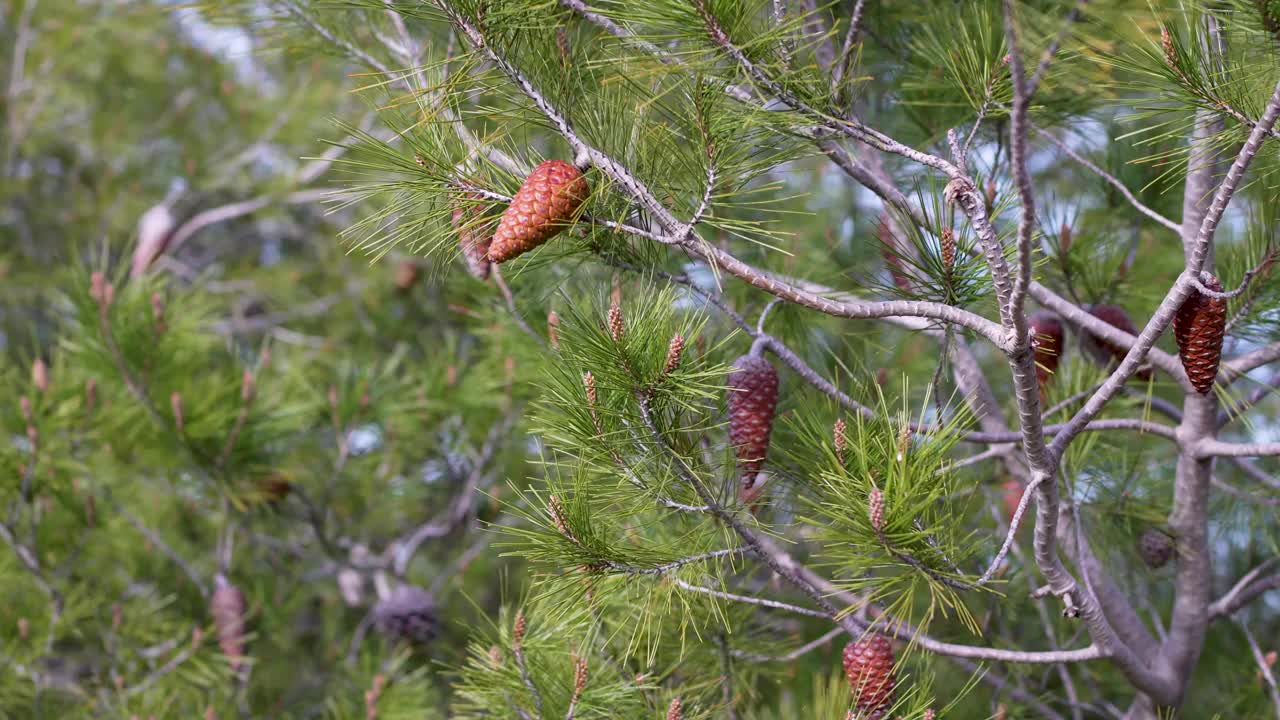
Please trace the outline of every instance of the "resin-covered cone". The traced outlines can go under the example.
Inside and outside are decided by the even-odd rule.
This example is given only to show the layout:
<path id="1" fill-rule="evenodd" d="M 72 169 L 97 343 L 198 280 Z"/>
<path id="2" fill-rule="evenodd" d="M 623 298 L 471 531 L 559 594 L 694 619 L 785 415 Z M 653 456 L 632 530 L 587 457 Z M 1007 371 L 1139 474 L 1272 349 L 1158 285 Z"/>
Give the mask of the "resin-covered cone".
<path id="1" fill-rule="evenodd" d="M 492 262 L 502 263 L 539 246 L 563 230 L 587 198 L 589 187 L 582 173 L 571 164 L 558 160 L 549 160 L 540 164 L 531 172 L 503 215 L 488 250 L 488 257 Z"/>
<path id="2" fill-rule="evenodd" d="M 1179 357 L 1191 383 L 1200 394 L 1207 394 L 1212 390 L 1220 362 L 1226 323 L 1227 304 L 1225 299 L 1209 297 L 1194 288 L 1175 315 L 1173 322 L 1174 335 L 1179 349 Z M 1216 277 L 1204 272 L 1201 284 L 1215 292 L 1222 292 L 1222 286 Z"/>
<path id="3" fill-rule="evenodd" d="M 1092 315 L 1116 328 L 1136 336 L 1139 332 L 1124 309 L 1114 305 L 1103 304 L 1092 306 L 1089 311 Z M 1090 335 L 1094 355 L 1102 362 L 1121 362 L 1127 353 L 1128 349 Z M 1141 369 L 1136 373 L 1137 377 L 1145 381 L 1151 379 L 1151 373 L 1149 369 Z"/>
<path id="4" fill-rule="evenodd" d="M 491 221 L 484 221 L 482 206 L 473 203 L 481 199 L 479 195 L 467 195 L 468 204 L 460 204 L 454 208 L 452 215 L 452 225 L 458 235 L 459 250 L 470 274 L 481 280 L 487 279 L 490 273 L 489 253 L 492 227 Z"/>
<path id="5" fill-rule="evenodd" d="M 399 585 L 376 604 L 373 610 L 373 623 L 380 633 L 392 640 L 401 640 L 414 644 L 423 644 L 434 638 L 438 632 L 439 622 L 433 596 L 420 588 L 410 585 Z"/>
<path id="6" fill-rule="evenodd" d="M 224 576 L 220 574 L 215 577 L 215 590 L 210 599 L 210 613 L 213 618 L 220 649 L 230 662 L 233 671 L 240 668 L 245 654 L 246 642 L 246 629 L 245 616 L 247 605 L 244 594 Z"/>
<path id="7" fill-rule="evenodd" d="M 843 668 L 853 690 L 855 706 L 862 717 L 872 720 L 878 720 L 886 716 L 893 702 L 896 680 L 894 673 L 894 656 L 889 638 L 879 635 L 873 635 L 847 645 L 843 653 Z"/>
<path id="8" fill-rule="evenodd" d="M 1053 314 L 1042 311 L 1032 315 L 1029 322 L 1029 327 L 1036 366 L 1036 371 L 1039 382 L 1042 386 L 1051 379 L 1058 367 L 1064 343 L 1064 331 L 1061 323 Z"/>
<path id="9" fill-rule="evenodd" d="M 1173 539 L 1166 533 L 1156 528 L 1149 527 L 1143 531 L 1138 540 L 1138 551 L 1144 563 L 1151 569 L 1157 569 L 1166 565 L 1175 553 L 1175 545 Z"/>
<path id="10" fill-rule="evenodd" d="M 728 377 L 729 439 L 735 450 L 743 489 L 751 489 L 766 457 L 778 399 L 778 376 L 774 367 L 761 356 L 748 354 L 740 357 L 734 363 L 734 369 Z"/>

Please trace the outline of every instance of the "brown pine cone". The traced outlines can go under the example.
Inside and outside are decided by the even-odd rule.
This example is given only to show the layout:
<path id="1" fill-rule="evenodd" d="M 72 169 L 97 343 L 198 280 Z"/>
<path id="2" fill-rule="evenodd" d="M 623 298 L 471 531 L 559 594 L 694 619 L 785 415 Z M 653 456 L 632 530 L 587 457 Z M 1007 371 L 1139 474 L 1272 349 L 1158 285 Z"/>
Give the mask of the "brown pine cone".
<path id="1" fill-rule="evenodd" d="M 210 600 L 210 613 L 213 618 L 220 648 L 229 661 L 233 671 L 238 671 L 242 664 L 246 645 L 245 639 L 246 633 L 245 615 L 247 606 L 244 594 L 222 574 L 215 576 L 215 590 Z"/>
<path id="2" fill-rule="evenodd" d="M 1226 300 L 1207 296 L 1194 289 L 1175 314 L 1173 321 L 1174 334 L 1179 350 L 1179 357 L 1191 383 L 1200 394 L 1206 394 L 1211 391 L 1216 377 L 1221 357 L 1226 321 L 1227 305 Z M 1202 273 L 1202 282 L 1205 287 L 1216 292 L 1222 292 L 1222 286 L 1218 279 L 1209 273 Z"/>
<path id="3" fill-rule="evenodd" d="M 540 164 L 531 172 L 503 215 L 489 248 L 488 257 L 492 262 L 502 263 L 539 246 L 563 230 L 589 195 L 589 188 L 585 178 L 575 166 L 560 160 L 549 160 Z"/>
<path id="4" fill-rule="evenodd" d="M 1139 332 L 1124 309 L 1118 306 L 1105 304 L 1092 306 L 1089 310 L 1091 314 L 1116 328 L 1136 336 Z M 1102 362 L 1121 362 L 1127 353 L 1128 349 L 1100 339 L 1090 336 L 1093 343 L 1092 354 Z M 1136 373 L 1137 377 L 1145 381 L 1152 379 L 1150 370 L 1143 368 Z"/>
<path id="5" fill-rule="evenodd" d="M 1060 321 L 1049 312 L 1040 311 L 1030 317 L 1029 328 L 1035 357 L 1037 378 L 1042 387 L 1050 380 L 1058 367 L 1063 347 L 1064 330 Z"/>
<path id="6" fill-rule="evenodd" d="M 415 586 L 409 585 L 400 585 L 376 604 L 373 610 L 373 621 L 375 626 L 383 635 L 392 640 L 402 640 L 412 644 L 425 644 L 436 636 L 439 624 L 434 599 L 429 593 Z"/>
<path id="7" fill-rule="evenodd" d="M 870 720 L 879 720 L 887 714 L 892 704 L 896 682 L 894 671 L 894 656 L 889 639 L 881 635 L 872 635 L 846 645 L 843 654 L 843 664 L 846 675 L 852 687 L 855 705 L 861 716 Z"/>
<path id="8" fill-rule="evenodd" d="M 1010 480 L 1005 482 L 1002 486 L 1004 493 L 1002 498 L 1007 522 L 1011 523 L 1025 493 L 1025 487 L 1019 480 Z"/>
<path id="9" fill-rule="evenodd" d="M 413 288 L 417 283 L 421 277 L 421 269 L 416 261 L 411 259 L 406 259 L 397 264 L 394 273 L 394 284 L 397 289 L 401 291 L 407 291 Z"/>
<path id="10" fill-rule="evenodd" d="M 482 220 L 484 208 L 475 202 L 483 199 L 478 195 L 470 194 L 463 198 L 468 204 L 460 204 L 454 208 L 452 215 L 452 225 L 458 235 L 460 252 L 470 274 L 480 280 L 486 280 L 490 272 L 490 263 L 488 255 L 491 239 L 492 224 Z"/>
<path id="11" fill-rule="evenodd" d="M 1175 545 L 1173 539 L 1168 534 L 1154 527 L 1147 527 L 1138 539 L 1138 551 L 1144 563 L 1151 569 L 1157 569 L 1166 565 L 1175 554 Z"/>
<path id="12" fill-rule="evenodd" d="M 895 238 L 887 216 L 883 216 L 877 222 L 876 231 L 877 237 L 881 244 L 881 253 L 886 265 L 895 284 L 900 291 L 907 292 L 911 291 L 911 281 L 908 275 L 904 262 L 899 254 L 898 244 Z"/>
<path id="13" fill-rule="evenodd" d="M 750 490 L 766 458 L 778 399 L 778 376 L 774 367 L 760 355 L 746 354 L 734 361 L 734 370 L 728 376 L 729 439 L 735 450 L 743 490 Z"/>

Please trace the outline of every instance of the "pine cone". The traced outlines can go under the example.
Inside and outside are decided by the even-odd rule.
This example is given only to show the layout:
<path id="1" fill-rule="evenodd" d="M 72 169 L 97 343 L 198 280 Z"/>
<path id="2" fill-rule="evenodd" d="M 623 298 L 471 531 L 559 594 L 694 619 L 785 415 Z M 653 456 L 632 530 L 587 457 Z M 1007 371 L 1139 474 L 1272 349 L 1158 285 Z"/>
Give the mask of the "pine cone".
<path id="1" fill-rule="evenodd" d="M 530 174 L 503 215 L 488 252 L 491 262 L 502 263 L 539 246 L 560 232 L 585 201 L 589 193 L 589 187 L 581 172 L 571 164 L 558 160 L 548 160 L 538 165 Z"/>
<path id="2" fill-rule="evenodd" d="M 490 272 L 490 263 L 488 255 L 491 241 L 490 233 L 492 226 L 483 220 L 483 207 L 474 203 L 482 199 L 480 195 L 470 194 L 463 199 L 469 202 L 455 206 L 452 215 L 452 225 L 458 235 L 459 249 L 470 274 L 480 280 L 486 280 Z"/>
<path id="3" fill-rule="evenodd" d="M 373 621 L 376 628 L 385 636 L 393 640 L 402 640 L 412 644 L 425 644 L 436 636 L 438 629 L 438 618 L 436 612 L 434 598 L 424 590 L 412 585 L 400 585 L 376 604 L 373 610 Z"/>
<path id="4" fill-rule="evenodd" d="M 1091 314 L 1116 328 L 1136 336 L 1139 332 L 1124 309 L 1116 305 L 1094 305 L 1090 310 Z M 1091 351 L 1101 362 L 1121 362 L 1129 350 L 1101 339 L 1091 337 L 1093 345 Z M 1136 374 L 1139 379 L 1146 381 L 1151 379 L 1151 373 L 1149 369 L 1141 369 Z"/>
<path id="5" fill-rule="evenodd" d="M 892 704 L 896 681 L 894 673 L 894 656 L 889 639 L 881 635 L 873 635 L 847 645 L 843 653 L 843 664 L 846 675 L 853 689 L 854 702 L 861 715 L 869 720 L 881 720 L 888 712 Z"/>
<path id="6" fill-rule="evenodd" d="M 247 605 L 244 594 L 224 576 L 219 573 L 215 578 L 215 590 L 210 600 L 210 613 L 213 618 L 220 648 L 229 661 L 232 671 L 238 671 L 242 664 L 246 647 L 245 637 L 246 633 L 245 616 Z"/>
<path id="7" fill-rule="evenodd" d="M 749 354 L 739 357 L 734 363 L 734 370 L 728 377 L 729 439 L 735 450 L 743 489 L 750 490 L 766 458 L 778 397 L 778 376 L 774 367 L 762 356 Z"/>
<path id="8" fill-rule="evenodd" d="M 1025 487 L 1019 480 L 1008 480 L 1002 486 L 1004 491 L 1003 502 L 1007 521 L 1011 523 L 1025 493 Z"/>
<path id="9" fill-rule="evenodd" d="M 394 274 L 394 284 L 397 289 L 401 291 L 407 291 L 413 288 L 417 283 L 421 276 L 421 269 L 416 261 L 411 259 L 406 259 L 397 264 Z"/>
<path id="10" fill-rule="evenodd" d="M 1181 361 L 1191 383 L 1200 394 L 1208 394 L 1213 386 L 1219 366 L 1225 331 L 1227 304 L 1224 299 L 1209 297 L 1193 289 L 1174 316 L 1173 327 Z M 1222 292 L 1222 287 L 1217 278 L 1205 272 L 1202 276 L 1202 282 L 1206 288 L 1216 292 Z"/>
<path id="11" fill-rule="evenodd" d="M 672 699 L 667 711 L 666 720 L 683 720 L 683 709 L 681 699 L 679 697 Z"/>
<path id="12" fill-rule="evenodd" d="M 1030 319 L 1029 327 L 1035 359 L 1037 377 L 1041 386 L 1045 385 L 1052 377 L 1058 366 L 1063 347 L 1064 330 L 1061 323 L 1053 314 L 1042 311 L 1034 314 Z"/>
<path id="13" fill-rule="evenodd" d="M 1149 527 L 1144 530 L 1138 541 L 1138 551 L 1144 563 L 1151 569 L 1157 569 L 1166 565 L 1173 556 L 1175 551 L 1174 541 L 1170 536 L 1157 528 Z"/>
<path id="14" fill-rule="evenodd" d="M 897 242 L 887 216 L 883 216 L 877 222 L 876 231 L 877 237 L 881 244 L 881 253 L 895 285 L 901 292 L 909 292 L 912 285 L 903 260 L 900 256 Z"/>

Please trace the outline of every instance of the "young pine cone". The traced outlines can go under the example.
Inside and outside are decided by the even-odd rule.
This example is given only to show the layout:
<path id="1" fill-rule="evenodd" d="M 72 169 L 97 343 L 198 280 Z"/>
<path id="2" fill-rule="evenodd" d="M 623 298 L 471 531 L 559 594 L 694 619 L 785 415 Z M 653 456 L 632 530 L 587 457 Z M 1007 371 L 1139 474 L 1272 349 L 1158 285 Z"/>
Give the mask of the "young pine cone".
<path id="1" fill-rule="evenodd" d="M 1199 393 L 1206 394 L 1211 391 L 1218 371 L 1225 332 L 1227 305 L 1226 300 L 1207 296 L 1193 289 L 1175 315 L 1173 322 L 1174 335 L 1179 349 L 1179 357 L 1191 383 Z M 1201 275 L 1204 287 L 1216 292 L 1222 292 L 1221 283 L 1212 275 L 1205 273 Z"/>
<path id="2" fill-rule="evenodd" d="M 483 207 L 473 202 L 481 200 L 479 196 L 472 194 L 464 198 L 469 204 L 460 204 L 454 208 L 452 215 L 452 225 L 458 235 L 460 252 L 470 274 L 480 280 L 486 280 L 490 272 L 489 252 L 491 241 L 490 232 L 493 226 L 482 220 Z"/>
<path id="3" fill-rule="evenodd" d="M 1138 551 L 1144 563 L 1151 569 L 1157 569 L 1166 565 L 1173 556 L 1175 551 L 1174 541 L 1170 536 L 1157 528 L 1149 527 L 1144 530 L 1138 541 Z"/>
<path id="4" fill-rule="evenodd" d="M 1058 367 L 1064 343 L 1064 333 L 1062 323 L 1049 312 L 1040 311 L 1031 316 L 1029 325 L 1038 381 L 1042 387 L 1050 380 Z"/>
<path id="5" fill-rule="evenodd" d="M 539 246 L 563 230 L 589 195 L 589 187 L 581 171 L 571 164 L 558 160 L 549 160 L 540 164 L 531 172 L 503 215 L 488 251 L 488 258 L 495 263 L 502 263 Z"/>
<path id="6" fill-rule="evenodd" d="M 244 594 L 224 576 L 219 573 L 215 578 L 215 590 L 210 600 L 210 613 L 213 618 L 220 648 L 229 661 L 233 671 L 239 671 L 244 657 L 246 644 L 245 639 L 246 631 L 245 616 L 247 605 Z"/>
<path id="7" fill-rule="evenodd" d="M 1116 328 L 1136 336 L 1139 332 L 1124 309 L 1116 305 L 1094 305 L 1090 310 L 1091 314 Z M 1092 338 L 1091 353 L 1101 362 L 1121 362 L 1129 350 L 1098 338 Z M 1139 379 L 1146 381 L 1151 380 L 1151 373 L 1149 369 L 1141 369 L 1136 374 Z"/>
<path id="8" fill-rule="evenodd" d="M 868 720 L 880 720 L 887 715 L 892 704 L 896 681 L 894 670 L 894 656 L 889 639 L 881 635 L 872 635 L 861 640 L 847 644 L 843 653 L 844 670 L 853 690 L 855 706 L 862 717 Z"/>
<path id="9" fill-rule="evenodd" d="M 728 377 L 729 439 L 735 450 L 743 490 L 749 490 L 753 485 L 766 457 L 778 399 L 778 376 L 774 367 L 760 355 L 749 354 L 739 357 L 734 363 L 734 369 Z"/>
<path id="10" fill-rule="evenodd" d="M 411 644 L 425 644 L 436 636 L 439 624 L 434 598 L 424 590 L 411 585 L 399 585 L 376 604 L 373 610 L 373 622 L 378 631 L 391 640 L 402 640 Z"/>

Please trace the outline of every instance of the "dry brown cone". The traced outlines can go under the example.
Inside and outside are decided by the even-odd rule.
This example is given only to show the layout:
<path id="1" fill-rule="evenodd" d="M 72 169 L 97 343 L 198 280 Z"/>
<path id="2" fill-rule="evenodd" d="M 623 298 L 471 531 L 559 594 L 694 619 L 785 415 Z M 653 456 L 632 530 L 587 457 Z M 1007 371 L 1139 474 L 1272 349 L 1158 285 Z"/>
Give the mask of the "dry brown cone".
<path id="1" fill-rule="evenodd" d="M 220 649 L 229 660 L 232 671 L 238 671 L 243 662 L 246 645 L 245 641 L 246 631 L 245 614 L 248 607 L 243 593 L 220 573 L 215 578 L 215 590 L 210 600 L 210 613 L 213 618 Z"/>
<path id="2" fill-rule="evenodd" d="M 452 225 L 458 235 L 459 249 L 470 274 L 480 280 L 486 280 L 490 273 L 490 261 L 488 255 L 491 241 L 492 223 L 483 220 L 484 208 L 478 203 L 483 198 L 476 194 L 468 194 L 462 198 L 462 202 L 455 207 L 452 213 Z"/>
<path id="3" fill-rule="evenodd" d="M 589 187 L 581 171 L 571 164 L 558 160 L 549 160 L 540 164 L 531 172 L 503 215 L 489 248 L 488 256 L 492 262 L 501 263 L 514 258 L 541 245 L 563 230 L 589 195 Z"/>
<path id="4" fill-rule="evenodd" d="M 1174 334 L 1179 350 L 1179 357 L 1191 383 L 1200 394 L 1207 394 L 1212 390 L 1220 362 L 1226 325 L 1227 305 L 1226 300 L 1205 295 L 1194 288 L 1174 316 L 1173 323 Z M 1222 292 L 1222 287 L 1217 278 L 1208 273 L 1202 273 L 1202 284 L 1211 291 Z"/>

